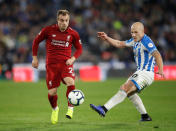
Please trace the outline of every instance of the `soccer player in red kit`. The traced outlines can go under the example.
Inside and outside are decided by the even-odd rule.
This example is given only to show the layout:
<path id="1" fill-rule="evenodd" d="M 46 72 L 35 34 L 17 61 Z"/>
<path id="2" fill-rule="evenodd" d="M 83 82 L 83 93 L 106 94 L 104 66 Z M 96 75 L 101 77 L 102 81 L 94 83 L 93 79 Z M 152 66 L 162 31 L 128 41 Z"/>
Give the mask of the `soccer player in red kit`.
<path id="1" fill-rule="evenodd" d="M 57 88 L 58 86 L 59 88 L 61 80 L 65 85 L 66 83 L 67 89 L 66 96 L 68 97 L 69 92 L 75 89 L 75 76 L 73 68 L 73 64 L 77 58 L 81 55 L 82 51 L 82 46 L 80 38 L 78 33 L 70 27 L 69 26 L 70 15 L 68 11 L 66 10 L 58 10 L 57 15 L 57 24 L 52 25 L 44 28 L 41 31 L 35 38 L 33 42 L 32 50 L 33 54 L 33 58 L 32 65 L 34 68 L 38 68 L 39 62 L 38 64 L 37 54 L 39 43 L 44 40 L 46 41 L 46 81 L 48 89 L 48 98 L 52 108 L 51 121 L 54 125 L 58 122 L 58 118 L 59 108 L 57 104 Z M 68 110 L 66 114 L 67 118 L 71 119 L 73 115 L 73 105 L 71 105 L 68 101 Z M 73 45 L 76 49 L 73 55 L 74 56 L 71 56 L 72 48 Z"/>

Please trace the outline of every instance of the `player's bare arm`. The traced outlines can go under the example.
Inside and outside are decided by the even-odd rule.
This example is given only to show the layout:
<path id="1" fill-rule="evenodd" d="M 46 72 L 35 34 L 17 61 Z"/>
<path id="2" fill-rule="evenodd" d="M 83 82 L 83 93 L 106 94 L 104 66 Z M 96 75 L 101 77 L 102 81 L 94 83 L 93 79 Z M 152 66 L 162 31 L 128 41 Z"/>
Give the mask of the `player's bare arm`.
<path id="1" fill-rule="evenodd" d="M 104 32 L 97 32 L 97 36 L 103 40 L 106 41 L 112 45 L 118 48 L 123 48 L 127 45 L 125 45 L 125 41 L 116 40 L 111 38 L 112 37 L 106 36 L 108 35 Z"/>
<path id="2" fill-rule="evenodd" d="M 76 59 L 73 55 L 71 58 L 66 61 L 66 65 L 72 65 L 75 61 Z"/>
<path id="3" fill-rule="evenodd" d="M 165 77 L 163 71 L 163 61 L 161 56 L 159 52 L 160 51 L 154 51 L 152 54 L 155 58 L 157 66 L 158 66 L 158 72 L 155 73 L 158 74 L 162 77 L 164 78 Z"/>
<path id="4" fill-rule="evenodd" d="M 32 64 L 32 68 L 33 67 L 37 69 L 39 64 L 38 65 L 38 60 L 37 56 L 33 56 Z"/>

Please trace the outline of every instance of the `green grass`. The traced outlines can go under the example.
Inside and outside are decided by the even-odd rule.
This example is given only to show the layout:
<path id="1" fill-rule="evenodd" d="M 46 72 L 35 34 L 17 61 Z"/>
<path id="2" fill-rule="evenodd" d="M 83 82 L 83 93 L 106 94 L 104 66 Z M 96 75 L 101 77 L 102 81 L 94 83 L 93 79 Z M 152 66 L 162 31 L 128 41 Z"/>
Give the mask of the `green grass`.
<path id="1" fill-rule="evenodd" d="M 55 125 L 50 124 L 50 119 L 51 109 L 47 97 L 47 90 L 46 86 L 45 81 L 41 81 L 36 83 L 15 83 L 11 81 L 0 81 L 0 131 L 57 131 L 55 130 L 64 131 L 114 131 L 121 130 L 128 131 L 126 130 L 135 131 L 156 131 L 160 130 L 167 131 L 176 131 L 176 81 L 158 81 L 154 82 L 151 86 L 145 89 L 140 95 L 146 107 L 148 112 L 154 120 L 151 122 L 145 122 L 143 123 L 139 122 L 140 116 L 135 108 L 131 102 L 127 99 L 122 103 L 117 106 L 107 113 L 106 117 L 104 118 L 101 117 L 88 107 L 90 103 L 97 104 L 103 104 L 112 96 L 117 92 L 121 84 L 125 83 L 125 79 L 110 79 L 104 82 L 97 82 L 87 83 L 78 81 L 76 84 L 77 88 L 82 90 L 85 95 L 85 102 L 80 106 L 75 108 L 73 119 L 69 120 L 65 118 L 65 114 L 67 110 L 67 104 L 65 94 L 66 88 L 63 84 L 58 90 L 58 103 L 60 107 L 59 118 L 59 123 Z"/>

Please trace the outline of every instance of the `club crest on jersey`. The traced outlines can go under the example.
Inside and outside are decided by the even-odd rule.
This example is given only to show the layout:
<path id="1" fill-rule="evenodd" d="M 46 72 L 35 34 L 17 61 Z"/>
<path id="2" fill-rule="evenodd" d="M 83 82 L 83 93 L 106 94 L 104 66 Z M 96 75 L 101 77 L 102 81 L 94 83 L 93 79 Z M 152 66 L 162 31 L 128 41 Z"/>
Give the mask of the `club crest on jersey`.
<path id="1" fill-rule="evenodd" d="M 154 46 L 152 45 L 154 44 L 150 43 L 149 42 L 148 47 L 152 48 Z"/>
<path id="2" fill-rule="evenodd" d="M 69 41 L 71 36 L 69 34 L 67 37 L 67 41 Z"/>
<path id="3" fill-rule="evenodd" d="M 66 42 L 65 46 L 68 47 L 69 46 L 69 42 Z"/>

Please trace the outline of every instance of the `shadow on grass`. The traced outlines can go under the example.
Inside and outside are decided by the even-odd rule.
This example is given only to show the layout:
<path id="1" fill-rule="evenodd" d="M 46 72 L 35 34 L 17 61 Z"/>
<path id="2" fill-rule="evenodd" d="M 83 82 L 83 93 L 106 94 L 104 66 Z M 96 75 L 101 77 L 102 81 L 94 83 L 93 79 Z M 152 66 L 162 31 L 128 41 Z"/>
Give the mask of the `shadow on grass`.
<path id="1" fill-rule="evenodd" d="M 72 122 L 66 121 L 62 122 L 57 123 L 59 124 L 53 125 L 49 122 L 34 122 L 26 123 L 28 122 L 20 123 L 0 123 L 1 127 L 4 127 L 3 128 L 3 131 L 35 131 L 33 130 L 40 131 L 51 131 L 57 129 L 61 129 L 62 131 L 66 130 L 67 131 L 87 131 L 92 130 L 96 131 L 101 130 L 108 130 L 108 131 L 120 129 L 124 129 L 124 127 L 126 127 L 130 128 L 132 126 L 131 124 L 123 123 L 105 123 L 87 122 L 76 122 L 70 121 Z M 1 131 L 2 131 L 2 128 L 1 129 L 0 130 Z"/>
<path id="2" fill-rule="evenodd" d="M 56 130 L 69 131 L 106 131 L 126 130 L 131 130 L 129 131 L 144 129 L 142 128 L 148 129 L 150 128 L 151 130 L 151 127 L 144 124 L 135 123 L 131 123 L 125 122 L 126 123 L 120 122 L 112 122 L 114 121 L 104 122 L 100 121 L 96 122 L 85 122 L 77 121 L 63 120 L 65 121 L 60 121 L 59 123 L 54 125 L 49 122 L 38 122 L 40 121 L 34 122 L 23 122 L 13 123 L 15 122 L 3 123 L 1 121 L 0 126 L 1 126 L 0 131 L 52 131 Z"/>
<path id="3" fill-rule="evenodd" d="M 59 125 L 61 125 L 60 128 L 62 128 L 62 126 L 65 127 L 65 126 L 62 125 L 66 125 L 67 125 L 67 129 L 74 129 L 80 131 L 78 130 L 82 130 L 86 131 L 85 130 L 87 131 L 92 130 L 96 131 L 97 129 L 97 131 L 108 130 L 108 131 L 122 129 L 126 129 L 126 128 L 130 129 L 134 127 L 135 127 L 135 125 L 127 123 L 119 123 L 107 122 L 101 123 L 103 122 L 99 123 L 101 122 L 60 122 Z"/>

